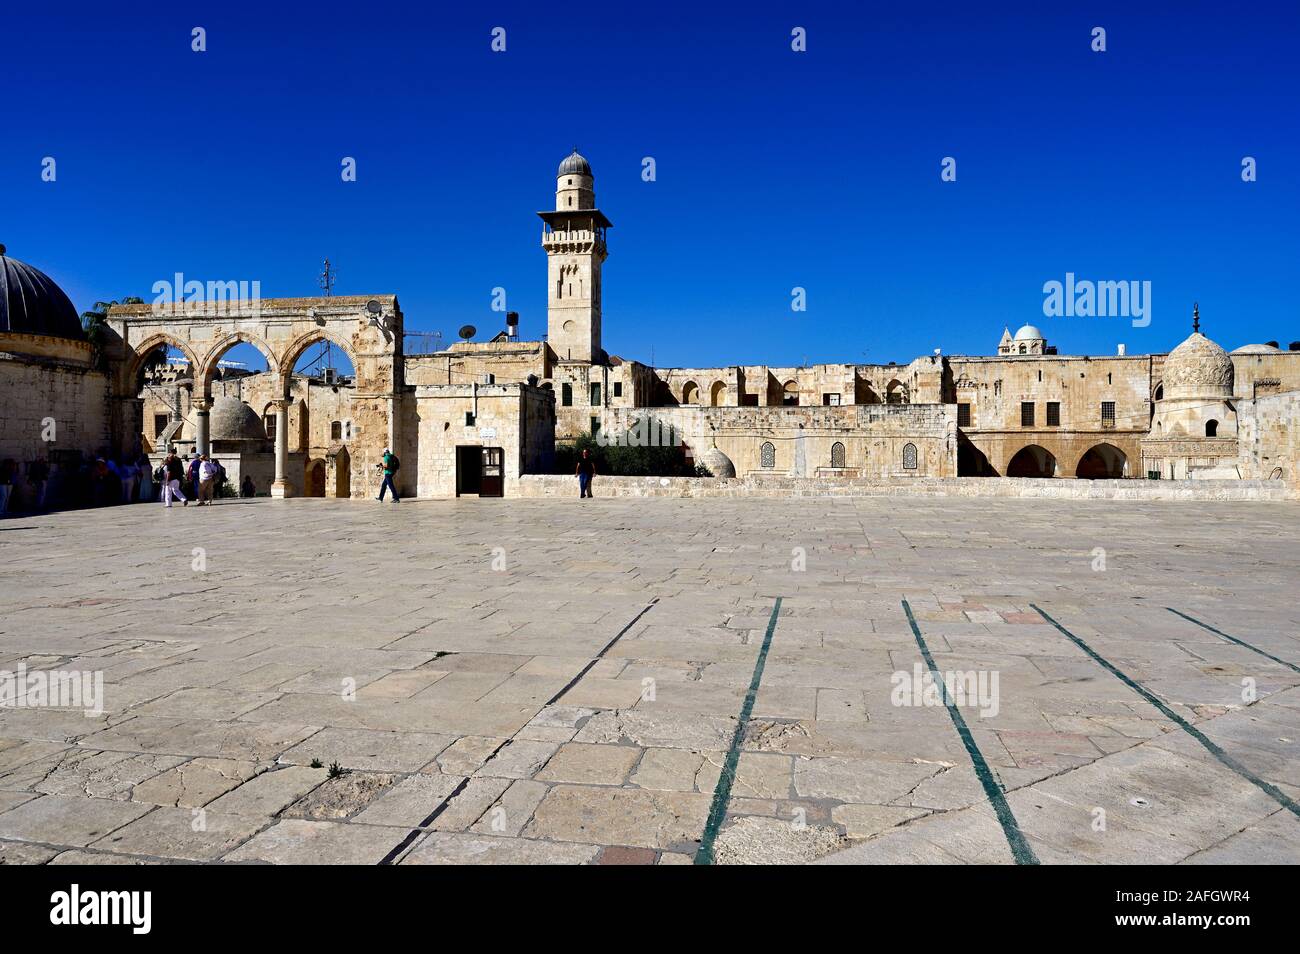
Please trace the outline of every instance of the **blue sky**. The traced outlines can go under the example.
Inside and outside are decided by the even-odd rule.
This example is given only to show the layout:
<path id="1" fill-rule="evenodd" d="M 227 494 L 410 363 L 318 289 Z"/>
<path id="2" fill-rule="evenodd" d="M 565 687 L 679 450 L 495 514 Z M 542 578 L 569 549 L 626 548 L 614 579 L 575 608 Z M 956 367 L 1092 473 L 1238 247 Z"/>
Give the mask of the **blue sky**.
<path id="1" fill-rule="evenodd" d="M 6 111 L 0 161 L 0 243 L 60 281 L 78 306 L 138 293 L 178 271 L 198 280 L 259 280 L 264 296 L 313 295 L 322 258 L 336 263 L 339 294 L 397 293 L 411 330 L 500 329 L 503 316 L 490 310 L 492 288 L 502 286 L 527 338 L 545 333 L 545 263 L 535 211 L 553 202 L 555 165 L 575 144 L 594 165 L 598 203 L 614 223 L 604 278 L 604 344 L 611 353 L 667 365 L 907 360 L 929 352 L 990 353 L 1005 325 L 1038 324 L 1063 352 L 1164 351 L 1187 335 L 1192 300 L 1199 299 L 1206 332 L 1229 348 L 1251 341 L 1300 339 L 1300 183 L 1298 8 L 1290 3 L 1237 8 L 1221 4 L 920 4 L 574 4 L 571 17 L 538 4 L 318 4 L 11 5 L 0 41 Z M 1085 279 L 1151 281 L 1153 322 L 1143 329 L 1122 318 L 1044 318 L 1042 285 L 1069 272 Z M 207 53 L 190 51 L 191 27 L 207 29 Z M 790 50 L 792 27 L 806 27 L 808 52 Z M 1258 182 L 1241 181 L 1242 157 L 1257 158 Z M 807 289 L 807 312 L 790 311 L 792 287 Z M 357 159 L 357 182 L 340 181 L 343 156 Z M 957 159 L 957 182 L 940 181 L 940 160 Z M 490 51 L 492 27 L 506 28 L 507 52 Z M 1090 50 L 1092 27 L 1107 29 L 1107 52 Z M 44 156 L 57 159 L 57 181 L 40 181 Z M 657 160 L 657 182 L 641 180 L 644 156 Z"/>

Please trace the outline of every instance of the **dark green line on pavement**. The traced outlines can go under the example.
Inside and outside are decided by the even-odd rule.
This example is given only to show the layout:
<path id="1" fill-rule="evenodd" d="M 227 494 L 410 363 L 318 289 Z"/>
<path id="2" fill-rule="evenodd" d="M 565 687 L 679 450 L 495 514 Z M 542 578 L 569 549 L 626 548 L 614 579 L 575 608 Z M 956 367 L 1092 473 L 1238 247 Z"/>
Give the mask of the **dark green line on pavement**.
<path id="1" fill-rule="evenodd" d="M 777 597 L 771 615 L 753 673 L 714 794 L 709 814 L 699 848 L 694 857 L 694 865 L 708 865 L 714 862 L 714 845 L 727 811 L 732 787 L 734 782 L 746 727 L 751 715 L 767 657 L 775 630 L 783 597 Z"/>
<path id="2" fill-rule="evenodd" d="M 1038 865 L 1039 860 L 1021 831 L 1002 789 L 974 739 L 960 711 L 948 693 L 947 686 L 934 661 L 907 600 L 903 600 L 902 604 L 916 641 L 956 729 L 972 762 L 975 771 L 1002 828 L 1015 862 L 1020 865 Z"/>
<path id="3" fill-rule="evenodd" d="M 1300 673 L 1300 667 L 1277 657 L 1242 640 L 1225 633 L 1220 630 L 1171 607 L 1165 607 L 1168 611 L 1213 633 L 1236 644 L 1248 649 L 1268 659 L 1294 671 Z"/>
<path id="4" fill-rule="evenodd" d="M 1262 790 L 1295 816 L 1300 819 L 1300 806 L 1275 786 L 1259 777 L 1229 755 L 1216 744 L 1147 689 L 1121 671 L 1036 605 L 1030 604 L 1034 610 L 1093 659 L 1152 704 L 1198 742 L 1224 765 Z"/>

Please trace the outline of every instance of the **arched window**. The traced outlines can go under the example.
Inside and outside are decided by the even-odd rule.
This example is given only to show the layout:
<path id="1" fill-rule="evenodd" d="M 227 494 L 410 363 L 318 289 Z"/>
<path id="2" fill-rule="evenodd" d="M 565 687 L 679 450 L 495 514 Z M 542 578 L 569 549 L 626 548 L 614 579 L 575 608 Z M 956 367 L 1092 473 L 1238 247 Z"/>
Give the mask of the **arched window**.
<path id="1" fill-rule="evenodd" d="M 832 444 L 831 453 L 831 468 L 845 468 L 845 445 L 841 442 L 836 442 Z"/>
<path id="2" fill-rule="evenodd" d="M 682 404 L 687 405 L 694 405 L 699 403 L 699 389 L 697 384 L 692 381 L 688 381 L 683 388 Z"/>
<path id="3" fill-rule="evenodd" d="M 907 443 L 903 449 L 903 468 L 907 470 L 913 470 L 917 469 L 917 450 L 916 445 L 912 443 Z"/>
<path id="4" fill-rule="evenodd" d="M 773 443 L 769 442 L 765 442 L 761 445 L 760 454 L 760 461 L 762 469 L 773 469 L 775 466 L 775 447 Z"/>
<path id="5" fill-rule="evenodd" d="M 1154 393 L 1154 400 L 1158 401 L 1163 400 L 1164 394 L 1163 387 L 1162 383 L 1156 386 Z"/>
<path id="6" fill-rule="evenodd" d="M 572 406 L 573 401 L 572 390 L 572 385 L 568 382 L 563 382 L 561 390 L 561 402 L 564 407 Z"/>
<path id="7" fill-rule="evenodd" d="M 1210 420 L 1206 422 L 1205 429 L 1205 437 L 1217 437 L 1218 421 L 1216 420 Z"/>

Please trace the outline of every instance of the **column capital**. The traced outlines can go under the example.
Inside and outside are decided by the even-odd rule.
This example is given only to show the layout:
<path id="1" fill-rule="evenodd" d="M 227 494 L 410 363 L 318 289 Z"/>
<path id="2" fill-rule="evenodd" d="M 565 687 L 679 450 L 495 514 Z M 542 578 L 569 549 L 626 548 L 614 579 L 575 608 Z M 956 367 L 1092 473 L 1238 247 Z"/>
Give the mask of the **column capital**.
<path id="1" fill-rule="evenodd" d="M 268 404 L 277 411 L 281 411 L 288 410 L 293 403 L 292 399 L 272 399 Z"/>
<path id="2" fill-rule="evenodd" d="M 206 413 L 210 411 L 214 403 L 214 399 L 200 397 L 191 400 L 191 408 L 198 413 Z"/>

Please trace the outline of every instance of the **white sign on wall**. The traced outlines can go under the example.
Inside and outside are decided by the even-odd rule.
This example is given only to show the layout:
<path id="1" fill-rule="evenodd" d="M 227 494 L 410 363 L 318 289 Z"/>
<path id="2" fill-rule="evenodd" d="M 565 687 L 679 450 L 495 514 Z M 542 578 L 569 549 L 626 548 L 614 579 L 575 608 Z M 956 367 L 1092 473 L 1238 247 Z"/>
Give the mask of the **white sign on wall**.
<path id="1" fill-rule="evenodd" d="M 479 428 L 479 435 L 480 439 L 495 439 L 497 435 L 495 428 Z"/>

